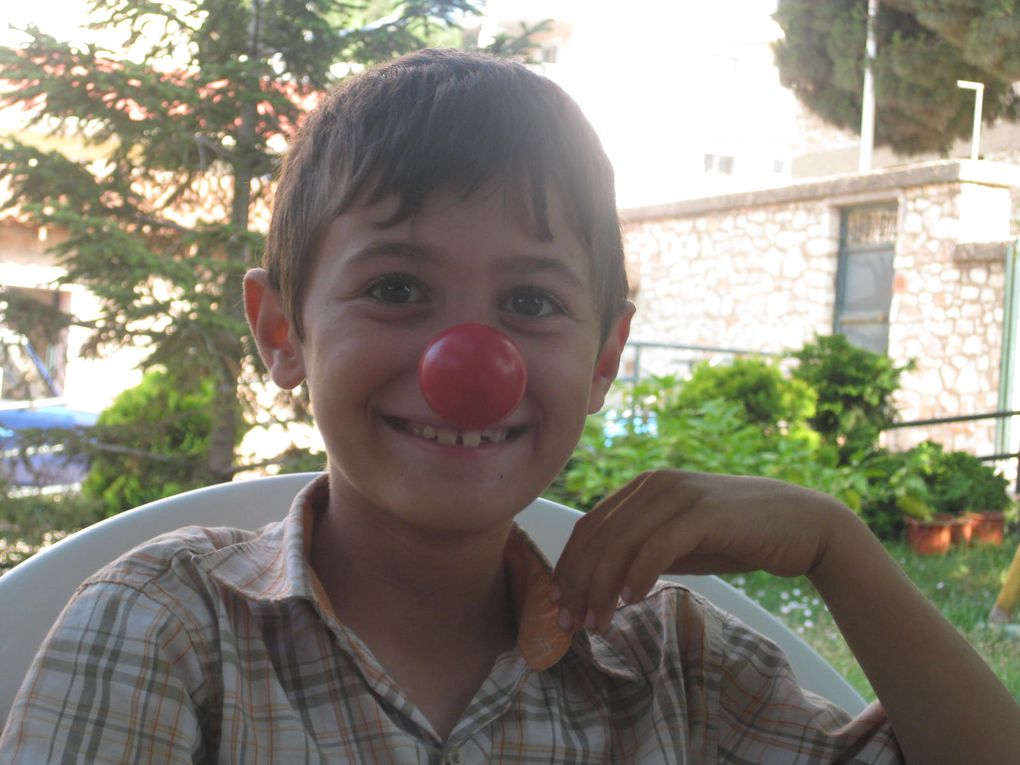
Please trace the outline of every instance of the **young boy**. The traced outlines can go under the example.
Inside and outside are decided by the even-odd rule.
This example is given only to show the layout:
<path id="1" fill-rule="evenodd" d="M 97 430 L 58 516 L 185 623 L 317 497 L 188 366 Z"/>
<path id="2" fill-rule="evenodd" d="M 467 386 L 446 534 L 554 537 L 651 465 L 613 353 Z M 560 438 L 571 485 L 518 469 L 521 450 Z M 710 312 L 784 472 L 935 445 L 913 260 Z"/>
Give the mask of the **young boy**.
<path id="1" fill-rule="evenodd" d="M 245 305 L 259 349 L 276 383 L 289 389 L 306 381 L 328 454 L 327 473 L 300 494 L 286 519 L 255 532 L 190 528 L 156 539 L 107 567 L 77 591 L 29 673 L 0 744 L 4 762 L 678 763 L 683 762 L 1011 762 L 1020 757 L 1020 709 L 981 660 L 911 585 L 855 516 L 831 497 L 769 480 L 661 471 L 640 476 L 580 521 L 553 572 L 514 525 L 514 516 L 546 487 L 572 453 L 587 414 L 598 410 L 616 373 L 631 317 L 610 167 L 589 125 L 559 88 L 514 63 L 468 54 L 426 50 L 348 81 L 304 124 L 283 165 L 265 263 L 245 276 Z M 799 689 L 778 648 L 678 585 L 655 584 L 659 574 L 745 571 L 761 568 L 781 576 L 808 575 L 825 599 L 881 699 L 857 719 Z M 523 396 L 513 410 L 479 425 L 433 411 L 417 378 L 422 351 L 441 332 L 481 323 L 516 345 L 528 376 Z"/>

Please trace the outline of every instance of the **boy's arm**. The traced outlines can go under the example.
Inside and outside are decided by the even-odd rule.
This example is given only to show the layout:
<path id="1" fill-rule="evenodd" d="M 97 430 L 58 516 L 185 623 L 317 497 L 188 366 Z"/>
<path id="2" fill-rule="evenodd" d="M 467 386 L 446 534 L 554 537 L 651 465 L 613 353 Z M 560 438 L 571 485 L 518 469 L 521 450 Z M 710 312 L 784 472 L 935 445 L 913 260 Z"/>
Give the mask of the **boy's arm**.
<path id="1" fill-rule="evenodd" d="M 618 597 L 630 601 L 642 598 L 661 574 L 715 574 L 761 569 L 780 576 L 807 575 L 818 589 L 880 699 L 908 762 L 1002 763 L 1015 759 L 1020 749 L 1020 708 L 978 655 L 906 577 L 863 523 L 846 507 L 828 495 L 769 479 L 698 474 L 681 471 L 662 471 L 641 475 L 579 521 L 555 569 L 563 629 L 602 629 L 609 625 Z"/>
<path id="2" fill-rule="evenodd" d="M 838 543 L 832 545 L 816 569 L 809 575 L 881 701 L 908 763 L 1004 763 L 1020 759 L 1020 707 L 966 640 L 918 590 L 857 517 L 845 512 L 833 532 Z"/>

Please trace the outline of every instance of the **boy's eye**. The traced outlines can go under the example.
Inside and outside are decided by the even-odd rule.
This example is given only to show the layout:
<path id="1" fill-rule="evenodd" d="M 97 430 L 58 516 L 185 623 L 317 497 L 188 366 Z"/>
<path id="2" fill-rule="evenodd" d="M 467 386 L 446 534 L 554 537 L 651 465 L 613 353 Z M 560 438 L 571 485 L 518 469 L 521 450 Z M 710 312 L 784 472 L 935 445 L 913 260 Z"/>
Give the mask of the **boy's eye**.
<path id="1" fill-rule="evenodd" d="M 507 297 L 502 308 L 518 315 L 530 317 L 542 317 L 562 312 L 562 307 L 557 300 L 543 290 L 533 289 L 517 290 Z"/>
<path id="2" fill-rule="evenodd" d="M 389 275 L 378 280 L 368 289 L 368 295 L 381 302 L 391 304 L 407 304 L 421 302 L 424 298 L 424 291 L 413 279 L 398 275 Z"/>

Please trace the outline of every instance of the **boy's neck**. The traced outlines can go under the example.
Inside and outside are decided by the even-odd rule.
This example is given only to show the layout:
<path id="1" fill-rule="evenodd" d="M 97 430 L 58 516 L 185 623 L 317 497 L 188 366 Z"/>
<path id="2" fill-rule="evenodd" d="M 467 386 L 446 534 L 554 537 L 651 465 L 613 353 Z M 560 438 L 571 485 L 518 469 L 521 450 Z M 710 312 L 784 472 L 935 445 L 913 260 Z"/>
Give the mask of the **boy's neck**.
<path id="1" fill-rule="evenodd" d="M 362 601 L 370 602 L 375 610 L 399 603 L 410 613 L 420 609 L 454 624 L 460 621 L 458 614 L 463 613 L 466 624 L 478 623 L 478 615 L 486 613 L 495 601 L 508 601 L 507 579 L 503 554 L 511 525 L 475 535 L 459 535 L 453 538 L 411 527 L 359 517 L 357 513 L 348 511 L 334 512 L 331 508 L 316 521 L 312 542 L 312 565 L 332 601 L 342 607 Z"/>
<path id="2" fill-rule="evenodd" d="M 513 521 L 475 533 L 450 533 L 401 522 L 388 513 L 341 495 L 332 483 L 329 506 L 316 520 L 312 541 L 311 562 L 340 620 L 357 631 L 356 624 L 367 620 L 404 622 L 405 627 L 416 621 L 450 635 L 452 630 L 465 633 L 465 639 L 480 633 L 479 625 L 502 624 L 512 608 L 503 554 Z"/>
<path id="3" fill-rule="evenodd" d="M 430 720 L 441 737 L 449 735 L 500 654 L 514 647 L 516 640 L 516 623 L 503 554 L 512 523 L 482 533 L 453 535 L 429 531 L 396 522 L 389 515 L 347 501 L 341 507 L 332 491 L 330 507 L 317 518 L 312 536 L 311 563 L 339 620 L 362 639 L 391 677 Z"/>

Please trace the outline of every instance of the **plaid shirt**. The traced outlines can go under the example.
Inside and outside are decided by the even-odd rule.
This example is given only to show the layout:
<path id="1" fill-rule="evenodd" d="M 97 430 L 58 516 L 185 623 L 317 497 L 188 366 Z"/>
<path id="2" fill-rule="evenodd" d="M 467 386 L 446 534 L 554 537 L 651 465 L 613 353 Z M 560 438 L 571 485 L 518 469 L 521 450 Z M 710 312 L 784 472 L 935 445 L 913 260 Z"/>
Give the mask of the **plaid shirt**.
<path id="1" fill-rule="evenodd" d="M 335 619 L 307 559 L 311 525 L 329 490 L 321 479 L 300 494 L 287 518 L 256 531 L 188 528 L 152 540 L 104 569 L 82 585 L 44 644 L 16 700 L 0 743 L 0 762 L 171 763 L 431 763 L 739 763 L 900 762 L 900 753 L 880 707 L 876 703 L 856 719 L 800 689 L 778 647 L 679 585 L 663 583 L 643 602 L 622 606 L 605 637 L 580 632 L 570 638 L 555 628 L 555 613 L 547 600 L 551 569 L 520 531 L 515 531 L 506 553 L 520 625 L 517 649 L 501 655 L 450 736 L 442 741 L 358 637 Z"/>

